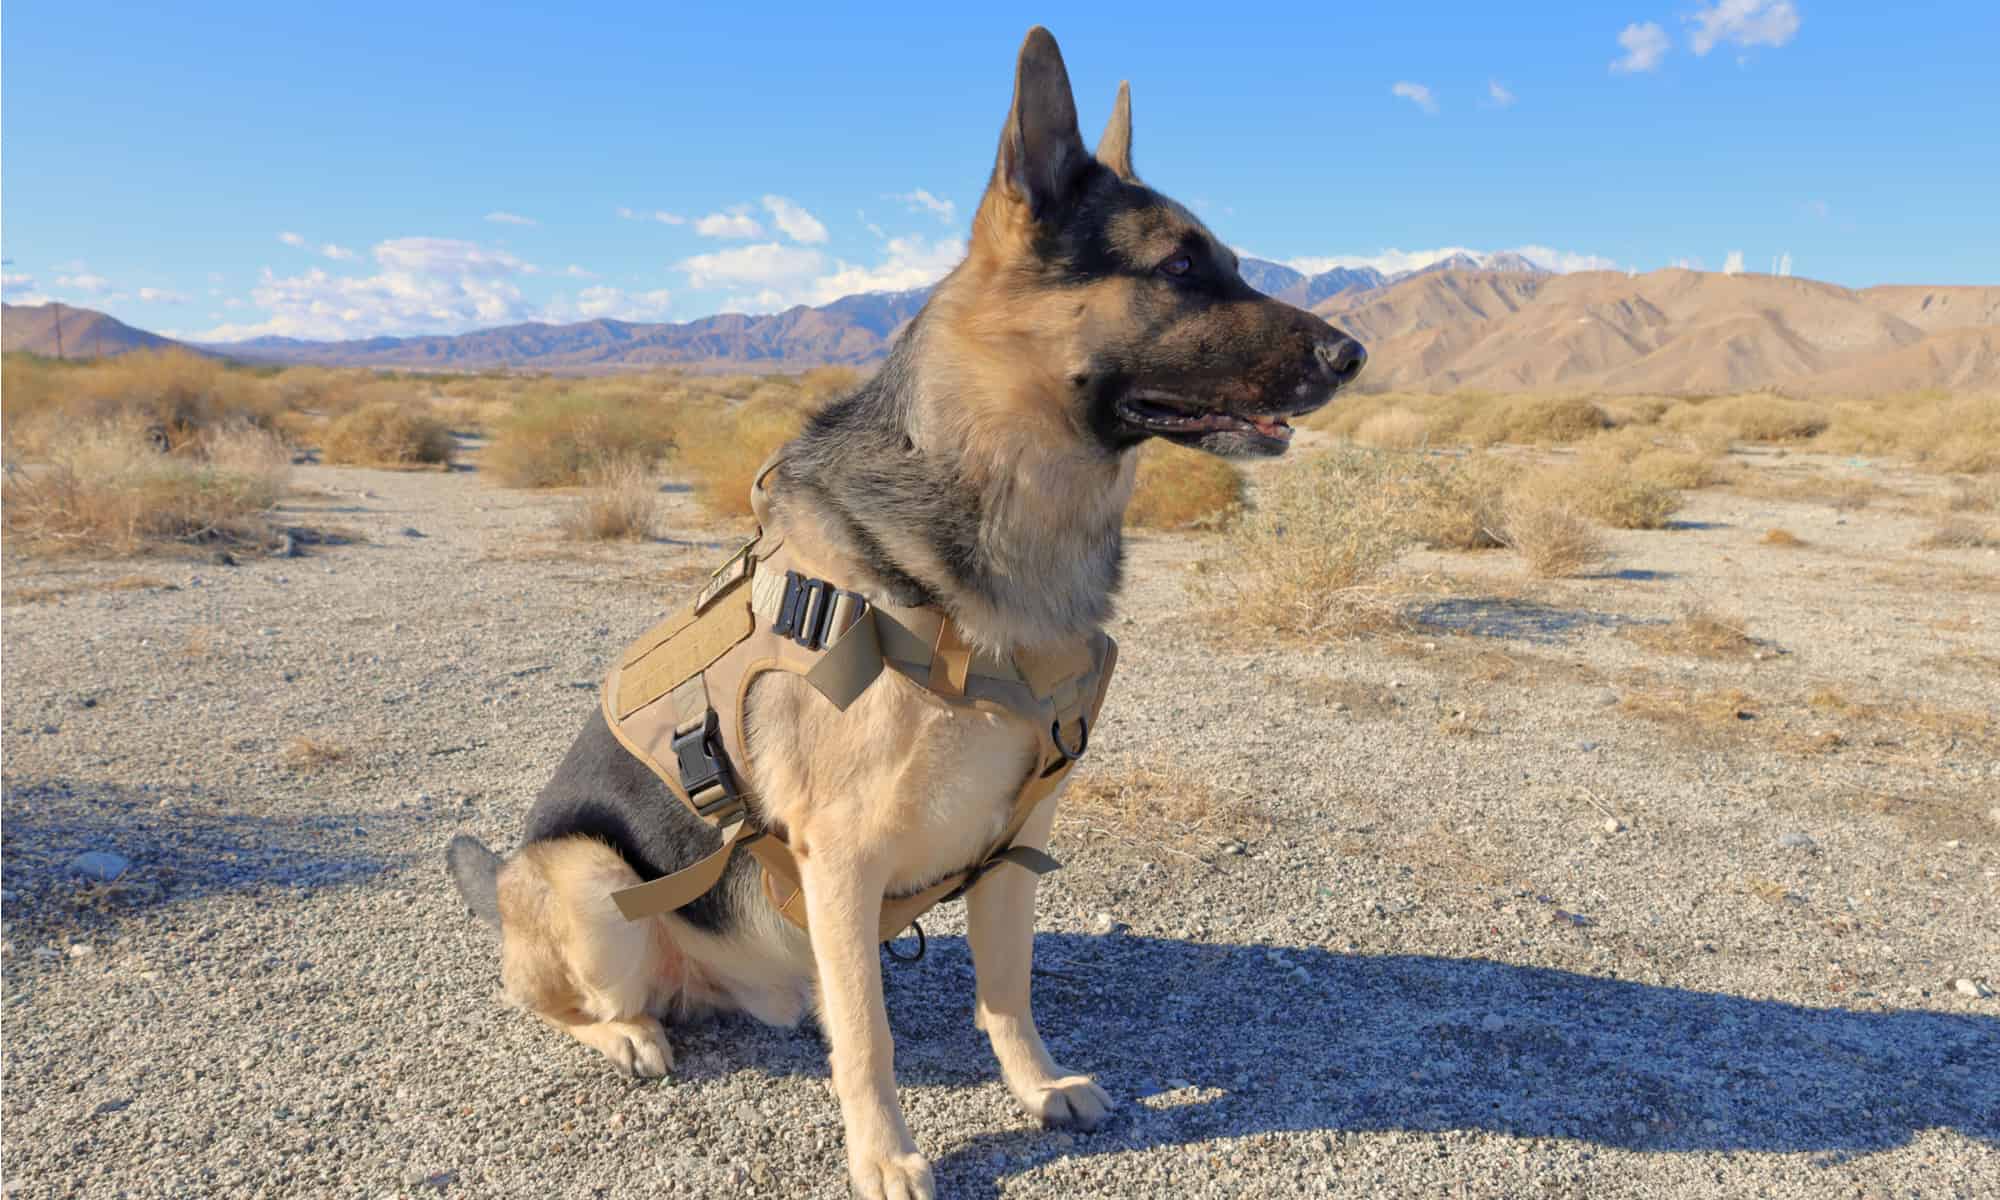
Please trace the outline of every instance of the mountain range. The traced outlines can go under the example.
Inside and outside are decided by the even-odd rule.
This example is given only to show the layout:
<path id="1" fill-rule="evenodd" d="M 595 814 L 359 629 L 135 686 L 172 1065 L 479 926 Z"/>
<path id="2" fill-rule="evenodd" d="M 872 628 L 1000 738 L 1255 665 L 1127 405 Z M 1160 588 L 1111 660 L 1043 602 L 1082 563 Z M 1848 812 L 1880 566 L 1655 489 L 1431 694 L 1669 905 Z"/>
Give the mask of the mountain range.
<path id="1" fill-rule="evenodd" d="M 2000 287 L 1883 286 L 1856 290 L 1801 278 L 1687 271 L 1554 273 L 1515 253 L 1459 255 L 1392 277 L 1368 267 L 1337 267 L 1312 275 L 1267 260 L 1243 259 L 1242 274 L 1255 288 L 1321 314 L 1361 339 L 1371 352 L 1362 387 L 1378 389 L 1694 393 L 1767 388 L 1852 394 L 1935 388 L 2000 392 Z M 448 371 L 505 370 L 597 372 L 670 367 L 703 370 L 792 370 L 820 364 L 864 365 L 879 360 L 928 295 L 921 290 L 850 296 L 826 305 L 760 316 L 725 314 L 677 324 L 596 320 L 560 325 L 529 323 L 459 334 L 323 342 L 271 337 L 193 348 L 240 360 Z M 61 306 L 63 354 L 73 357 L 179 344 L 88 309 Z M 4 308 L 4 348 L 55 354 L 55 305 Z"/>

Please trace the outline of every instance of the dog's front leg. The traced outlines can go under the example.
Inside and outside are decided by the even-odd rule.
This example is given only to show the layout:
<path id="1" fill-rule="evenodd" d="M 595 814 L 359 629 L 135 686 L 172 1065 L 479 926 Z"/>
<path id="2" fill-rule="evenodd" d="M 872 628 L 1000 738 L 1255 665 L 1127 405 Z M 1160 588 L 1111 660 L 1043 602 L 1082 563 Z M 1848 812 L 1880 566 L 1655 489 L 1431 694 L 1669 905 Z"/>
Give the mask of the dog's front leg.
<path id="1" fill-rule="evenodd" d="M 1102 1124 L 1114 1103 L 1092 1079 L 1053 1062 L 1042 1040 L 1031 1013 L 1030 976 L 1033 946 L 1035 875 L 1019 867 L 1003 866 L 992 871 L 967 894 L 969 936 L 977 977 L 976 1025 L 987 1032 L 1008 1087 L 1027 1112 L 1047 1124 L 1093 1129 Z M 1056 808 L 1053 799 L 1043 802 L 1015 840 L 1015 844 L 1045 848 Z"/>
<path id="2" fill-rule="evenodd" d="M 868 864 L 843 862 L 824 852 L 799 855 L 811 941 L 817 968 L 822 1027 L 829 1042 L 832 1079 L 841 1106 L 850 1175 L 857 1192 L 868 1200 L 932 1200 L 934 1189 L 931 1169 L 914 1145 L 896 1095 L 892 1042 L 885 1008 L 877 937 L 886 873 Z"/>

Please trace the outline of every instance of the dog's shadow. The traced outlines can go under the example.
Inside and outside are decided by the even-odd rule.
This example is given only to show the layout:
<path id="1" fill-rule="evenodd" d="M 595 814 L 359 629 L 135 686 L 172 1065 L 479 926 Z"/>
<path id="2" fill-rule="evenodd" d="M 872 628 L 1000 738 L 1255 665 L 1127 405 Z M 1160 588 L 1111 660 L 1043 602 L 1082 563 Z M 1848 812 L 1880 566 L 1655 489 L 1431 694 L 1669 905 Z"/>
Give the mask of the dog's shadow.
<path id="1" fill-rule="evenodd" d="M 1066 1155 L 1108 1153 L 1278 1131 L 1467 1130 L 1579 1140 L 1631 1150 L 1819 1152 L 1830 1162 L 1905 1144 L 1919 1131 L 1942 1128 L 2000 1146 L 2000 1019 L 1920 1011 L 1872 1012 L 1810 1007 L 1475 959 L 1337 954 L 1318 950 L 1060 934 L 1037 938 L 1036 1010 L 1057 1061 L 1093 1073 L 1122 1103 L 1105 1130 L 1066 1141 L 1029 1128 L 979 1135 L 943 1152 L 935 1167 L 953 1195 L 996 1195 L 998 1176 Z M 923 963 L 888 971 L 889 999 L 903 1081 L 973 1087 L 994 1079 L 992 1057 L 968 1020 L 973 975 L 963 939 L 935 938 Z"/>

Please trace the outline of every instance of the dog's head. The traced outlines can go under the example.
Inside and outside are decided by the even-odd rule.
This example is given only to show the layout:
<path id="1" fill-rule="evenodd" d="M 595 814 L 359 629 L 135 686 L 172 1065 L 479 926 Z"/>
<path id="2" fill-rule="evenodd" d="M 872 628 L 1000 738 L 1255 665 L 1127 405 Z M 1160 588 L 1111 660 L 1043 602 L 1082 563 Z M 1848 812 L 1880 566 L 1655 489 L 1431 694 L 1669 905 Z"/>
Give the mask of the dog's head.
<path id="1" fill-rule="evenodd" d="M 1038 405 L 1116 453 L 1155 436 L 1223 455 L 1282 454 L 1293 432 L 1286 419 L 1314 411 L 1360 372 L 1366 354 L 1355 340 L 1316 316 L 1262 295 L 1240 279 L 1237 256 L 1184 207 L 1141 183 L 1133 167 L 1129 87 L 1123 86 L 1095 155 L 1082 145 L 1067 71 L 1052 35 L 1038 26 L 1029 33 L 1018 60 L 1013 98 L 960 283 L 983 298 L 958 314 L 979 342 L 1007 346 L 1012 369 L 1034 371 L 1042 384 L 1013 402 Z"/>

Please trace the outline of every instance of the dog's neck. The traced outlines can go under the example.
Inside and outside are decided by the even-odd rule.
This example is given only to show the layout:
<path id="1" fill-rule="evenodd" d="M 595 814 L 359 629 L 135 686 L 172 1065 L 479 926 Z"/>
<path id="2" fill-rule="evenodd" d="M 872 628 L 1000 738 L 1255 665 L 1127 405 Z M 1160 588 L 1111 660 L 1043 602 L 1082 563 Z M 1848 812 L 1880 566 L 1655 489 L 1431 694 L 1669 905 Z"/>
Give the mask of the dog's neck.
<path id="1" fill-rule="evenodd" d="M 921 340 L 930 335 L 920 317 L 873 380 L 817 415 L 785 451 L 783 466 L 771 483 L 773 521 L 786 536 L 804 535 L 836 571 L 852 575 L 840 584 L 900 604 L 934 604 L 949 612 L 973 646 L 996 653 L 1072 640 L 1098 631 L 1109 617 L 1122 570 L 1122 521 L 1134 478 L 1133 454 L 1110 455 L 1084 437 L 1038 424 L 1033 413 L 1008 417 L 1008 408 L 965 394 L 967 371 L 922 370 Z"/>

